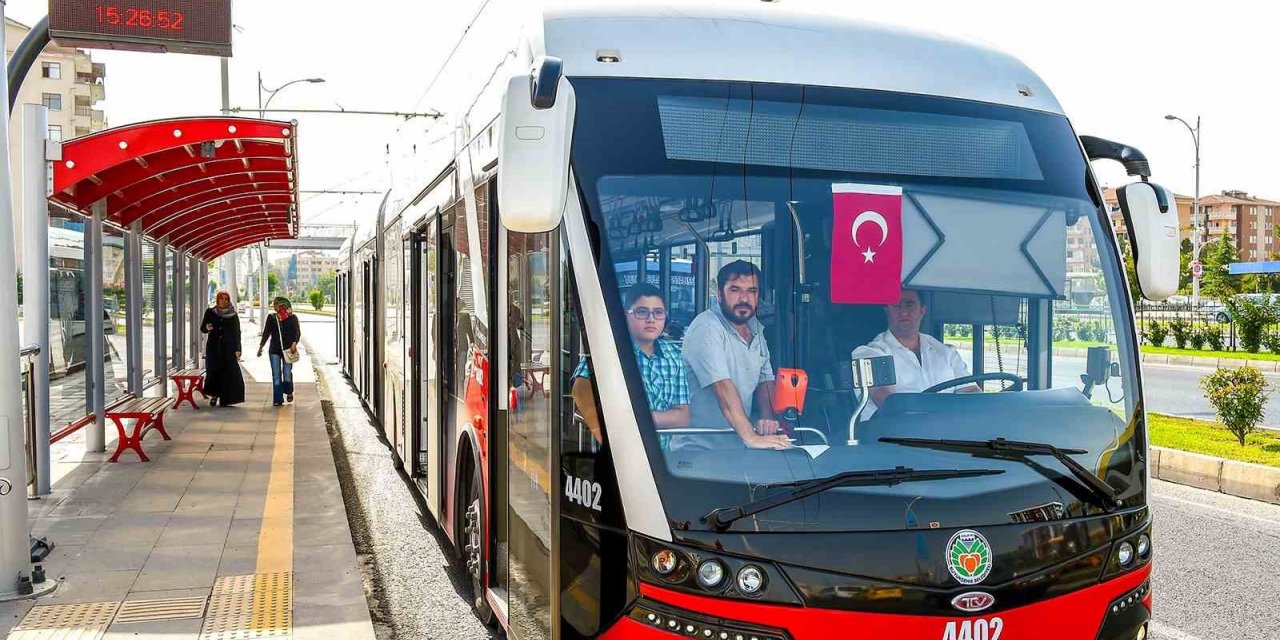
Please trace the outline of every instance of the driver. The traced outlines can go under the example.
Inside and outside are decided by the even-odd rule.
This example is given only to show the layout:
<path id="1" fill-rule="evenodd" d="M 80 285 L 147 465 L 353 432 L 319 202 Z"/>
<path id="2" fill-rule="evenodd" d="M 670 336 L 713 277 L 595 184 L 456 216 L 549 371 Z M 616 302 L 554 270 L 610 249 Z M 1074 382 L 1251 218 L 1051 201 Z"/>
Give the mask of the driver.
<path id="1" fill-rule="evenodd" d="M 918 291 L 903 288 L 898 302 L 885 307 L 888 329 L 875 337 L 870 343 L 857 347 L 852 354 L 854 359 L 891 355 L 894 359 L 896 385 L 875 387 L 870 390 L 870 402 L 862 415 L 861 420 L 868 420 L 891 394 L 898 392 L 921 392 L 934 385 L 970 375 L 969 369 L 955 348 L 919 331 L 920 325 L 927 310 Z M 982 391 L 977 385 L 969 384 L 943 391 L 976 392 Z"/>

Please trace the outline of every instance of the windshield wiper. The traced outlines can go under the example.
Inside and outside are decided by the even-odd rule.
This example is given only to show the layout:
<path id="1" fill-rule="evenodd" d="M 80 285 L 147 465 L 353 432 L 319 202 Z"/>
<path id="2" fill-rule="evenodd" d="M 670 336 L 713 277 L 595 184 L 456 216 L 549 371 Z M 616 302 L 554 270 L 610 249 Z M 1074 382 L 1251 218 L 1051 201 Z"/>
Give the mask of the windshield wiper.
<path id="1" fill-rule="evenodd" d="M 938 449 L 951 449 L 970 452 L 991 451 L 993 457 L 1029 462 L 1026 457 L 1034 455 L 1050 455 L 1059 461 L 1083 485 L 1087 488 L 1095 503 L 1106 511 L 1110 511 L 1121 504 L 1117 490 L 1074 460 L 1069 455 L 1088 453 L 1083 449 L 1063 449 L 1047 443 L 1013 441 L 1002 438 L 986 440 L 931 439 L 915 438 L 881 437 L 880 442 Z M 1046 470 L 1038 465 L 1030 465 L 1039 470 Z"/>
<path id="2" fill-rule="evenodd" d="M 738 506 L 717 508 L 708 513 L 702 520 L 708 523 L 717 531 L 724 531 L 737 520 L 838 487 L 857 486 L 895 485 L 905 482 L 915 482 L 1003 474 L 1005 470 L 991 469 L 954 469 L 920 470 L 899 466 L 892 469 L 853 471 L 842 472 L 829 477 L 799 482 L 790 482 L 762 485 L 767 488 L 795 486 L 791 491 Z"/>

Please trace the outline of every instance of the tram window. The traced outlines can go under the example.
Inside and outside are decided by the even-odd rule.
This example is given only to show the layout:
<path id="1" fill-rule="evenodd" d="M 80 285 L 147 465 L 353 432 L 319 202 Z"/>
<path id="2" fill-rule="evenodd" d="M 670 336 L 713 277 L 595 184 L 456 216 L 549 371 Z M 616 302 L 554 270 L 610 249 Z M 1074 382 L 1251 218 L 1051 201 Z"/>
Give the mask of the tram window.
<path id="1" fill-rule="evenodd" d="M 670 272 L 667 288 L 667 302 L 669 309 L 668 331 L 673 334 L 682 333 L 683 328 L 687 327 L 699 311 L 697 304 L 697 283 L 700 267 L 696 246 L 691 243 L 670 248 L 669 268 Z"/>
<path id="2" fill-rule="evenodd" d="M 459 201 L 454 208 L 455 223 L 453 227 L 456 285 L 454 302 L 456 311 L 455 318 L 454 361 L 455 369 L 453 378 L 458 390 L 469 388 L 462 383 L 471 371 L 477 357 L 483 358 L 487 356 L 486 323 L 481 314 L 484 273 L 473 273 L 473 266 L 482 270 L 487 256 L 482 254 L 473 259 L 472 252 L 474 248 L 469 231 L 468 216 L 464 201 Z"/>

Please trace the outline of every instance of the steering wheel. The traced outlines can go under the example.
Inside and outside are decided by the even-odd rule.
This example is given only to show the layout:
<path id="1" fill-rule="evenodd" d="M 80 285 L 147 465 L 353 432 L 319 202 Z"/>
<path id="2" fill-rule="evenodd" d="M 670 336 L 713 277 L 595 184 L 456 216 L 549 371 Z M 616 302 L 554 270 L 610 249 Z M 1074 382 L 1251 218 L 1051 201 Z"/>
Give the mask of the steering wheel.
<path id="1" fill-rule="evenodd" d="M 1002 380 L 1013 384 L 1003 391 L 1023 391 L 1023 381 L 1017 374 L 1002 372 L 993 372 L 967 376 L 948 380 L 932 386 L 924 390 L 923 393 L 936 393 L 943 390 L 972 383 L 979 383 L 988 380 Z"/>

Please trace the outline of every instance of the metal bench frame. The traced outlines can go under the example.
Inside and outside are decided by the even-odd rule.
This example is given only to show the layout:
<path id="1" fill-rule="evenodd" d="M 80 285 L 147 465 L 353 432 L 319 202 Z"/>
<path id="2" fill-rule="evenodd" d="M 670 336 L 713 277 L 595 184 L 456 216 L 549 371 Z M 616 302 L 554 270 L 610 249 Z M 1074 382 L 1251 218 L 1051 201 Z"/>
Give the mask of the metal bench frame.
<path id="1" fill-rule="evenodd" d="M 106 416 L 116 425 L 119 435 L 116 450 L 108 461 L 115 464 L 123 452 L 130 449 L 137 453 L 142 462 L 150 462 L 142 448 L 142 440 L 148 431 L 156 429 L 166 441 L 171 440 L 164 427 L 164 413 L 168 407 L 168 398 L 134 398 L 107 412 Z M 125 420 L 133 420 L 132 430 L 126 429 Z"/>
<path id="2" fill-rule="evenodd" d="M 203 391 L 203 378 L 205 369 L 187 369 L 170 372 L 169 377 L 173 380 L 177 393 L 177 398 L 172 408 L 177 409 L 184 401 L 189 402 L 194 409 L 200 409 L 194 398 L 194 393 L 198 391 L 206 400 L 210 397 Z"/>

